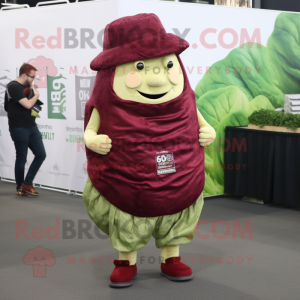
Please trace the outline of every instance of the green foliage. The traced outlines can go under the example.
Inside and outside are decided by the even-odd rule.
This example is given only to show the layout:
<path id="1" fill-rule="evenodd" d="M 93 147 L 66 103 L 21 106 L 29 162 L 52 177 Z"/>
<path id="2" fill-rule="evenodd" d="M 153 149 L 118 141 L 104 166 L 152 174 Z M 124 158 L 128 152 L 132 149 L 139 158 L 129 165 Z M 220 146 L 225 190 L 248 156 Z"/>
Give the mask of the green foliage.
<path id="1" fill-rule="evenodd" d="M 224 193 L 224 170 L 220 167 L 224 162 L 224 154 L 222 150 L 224 144 L 225 130 L 226 126 L 242 126 L 248 124 L 248 116 L 250 123 L 258 125 L 282 126 L 294 130 L 300 127 L 300 115 L 286 114 L 279 112 L 274 112 L 274 109 L 284 107 L 284 94 L 300 94 L 300 15 L 291 13 L 280 13 L 275 22 L 274 30 L 267 42 L 267 47 L 256 43 L 246 43 L 233 50 L 223 59 L 214 63 L 198 83 L 195 89 L 197 107 L 205 119 L 216 131 L 217 135 L 216 140 L 205 149 L 205 165 L 206 183 L 204 189 L 204 195 L 211 195 Z"/>
<path id="2" fill-rule="evenodd" d="M 262 109 L 258 111 L 255 111 L 250 115 L 248 119 L 250 124 L 252 124 L 257 125 L 261 127 L 266 126 L 276 126 L 285 127 L 292 130 L 297 130 L 295 129 L 300 128 L 300 115 L 296 114 L 295 115 L 290 113 L 285 114 L 282 112 L 275 111 L 263 109 Z"/>
<path id="3" fill-rule="evenodd" d="M 217 134 L 215 141 L 207 147 L 205 147 L 205 167 L 206 181 L 204 189 L 204 195 L 220 194 L 224 193 L 224 184 L 222 164 L 224 164 L 224 153 L 220 149 L 224 148 L 222 139 L 225 135 L 225 130 L 226 126 L 244 126 L 248 124 L 247 113 L 249 106 L 249 102 L 245 94 L 238 88 L 234 86 L 227 86 L 225 87 L 214 90 L 208 92 L 198 99 L 197 106 L 204 118 L 215 130 Z"/>
<path id="4" fill-rule="evenodd" d="M 246 43 L 233 50 L 223 59 L 214 63 L 199 82 L 195 89 L 197 107 L 209 124 L 215 129 L 217 134 L 216 141 L 205 148 L 205 165 L 206 183 L 204 189 L 204 195 L 211 195 L 224 193 L 224 170 L 220 167 L 224 162 L 223 144 L 222 140 L 225 136 L 225 126 L 240 126 L 247 125 L 249 115 L 249 122 L 261 126 L 267 125 L 276 126 L 282 126 L 294 130 L 300 126 L 298 115 L 278 113 L 273 109 L 284 107 L 284 94 L 300 94 L 300 15 L 291 13 L 280 13 L 276 19 L 274 29 L 265 47 L 256 43 Z M 265 111 L 260 116 L 252 113 L 261 110 Z"/>
<path id="5" fill-rule="evenodd" d="M 268 57 L 266 47 L 256 43 L 247 43 L 243 45 L 243 48 L 234 49 L 223 59 L 213 64 L 200 81 L 195 88 L 195 93 L 198 100 L 202 95 L 214 90 L 230 86 L 238 88 L 248 99 L 250 101 L 256 97 L 262 95 L 266 97 L 274 108 L 281 108 L 284 101 L 284 95 L 279 88 L 278 80 L 274 71 L 274 68 Z"/>
<path id="6" fill-rule="evenodd" d="M 300 18 L 299 14 L 289 13 L 280 13 L 275 22 L 274 30 L 267 42 L 267 47 L 268 59 L 272 66 L 278 81 L 280 90 L 285 94 L 299 94 L 300 68 Z"/>
<path id="7" fill-rule="evenodd" d="M 198 99 L 196 103 L 199 110 L 206 121 L 217 131 L 217 130 L 222 119 L 232 112 L 242 110 L 248 110 L 249 102 L 247 98 L 243 92 L 238 88 L 234 86 L 229 86 L 222 88 L 208 92 Z M 206 155 L 211 156 L 215 149 L 217 149 L 217 140 L 207 147 Z M 246 123 L 242 125 L 248 125 Z M 225 126 L 223 129 L 225 130 Z"/>
<path id="8" fill-rule="evenodd" d="M 248 111 L 248 115 L 250 115 L 255 111 L 262 109 L 274 110 L 274 108 L 270 102 L 265 96 L 261 95 L 255 98 L 250 102 Z"/>

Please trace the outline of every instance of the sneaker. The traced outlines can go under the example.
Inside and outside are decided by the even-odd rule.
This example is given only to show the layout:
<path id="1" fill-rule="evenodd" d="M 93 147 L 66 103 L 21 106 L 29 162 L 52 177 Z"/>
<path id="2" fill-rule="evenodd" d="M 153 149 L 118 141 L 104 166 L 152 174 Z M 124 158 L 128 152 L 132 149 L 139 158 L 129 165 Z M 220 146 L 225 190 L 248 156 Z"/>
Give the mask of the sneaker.
<path id="1" fill-rule="evenodd" d="M 180 263 L 181 258 L 180 256 L 178 257 L 173 257 L 166 259 L 165 263 L 161 263 L 161 275 L 172 281 L 185 281 L 193 279 L 192 270 L 190 267 L 181 262 Z"/>
<path id="2" fill-rule="evenodd" d="M 16 194 L 18 196 L 28 196 L 28 194 L 27 193 L 22 191 L 21 189 L 17 189 Z"/>
<path id="3" fill-rule="evenodd" d="M 110 282 L 109 286 L 113 288 L 119 288 L 128 287 L 133 285 L 133 281 L 137 278 L 138 274 L 137 273 L 137 269 L 136 264 L 134 265 L 130 265 L 129 260 L 114 260 L 114 263 L 115 267 L 110 277 Z"/>
<path id="4" fill-rule="evenodd" d="M 21 185 L 20 189 L 24 192 L 30 195 L 35 196 L 39 196 L 39 193 L 34 189 L 32 185 L 27 185 L 21 184 Z"/>

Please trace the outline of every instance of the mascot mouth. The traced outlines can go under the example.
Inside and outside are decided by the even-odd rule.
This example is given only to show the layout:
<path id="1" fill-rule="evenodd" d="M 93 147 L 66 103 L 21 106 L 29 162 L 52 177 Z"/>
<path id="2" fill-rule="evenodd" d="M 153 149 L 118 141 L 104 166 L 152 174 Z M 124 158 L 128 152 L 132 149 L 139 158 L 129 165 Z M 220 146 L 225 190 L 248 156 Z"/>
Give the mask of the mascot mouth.
<path id="1" fill-rule="evenodd" d="M 138 91 L 142 96 L 150 99 L 158 99 L 162 97 L 168 93 L 168 92 L 160 94 L 149 94 L 143 93 L 139 91 Z"/>

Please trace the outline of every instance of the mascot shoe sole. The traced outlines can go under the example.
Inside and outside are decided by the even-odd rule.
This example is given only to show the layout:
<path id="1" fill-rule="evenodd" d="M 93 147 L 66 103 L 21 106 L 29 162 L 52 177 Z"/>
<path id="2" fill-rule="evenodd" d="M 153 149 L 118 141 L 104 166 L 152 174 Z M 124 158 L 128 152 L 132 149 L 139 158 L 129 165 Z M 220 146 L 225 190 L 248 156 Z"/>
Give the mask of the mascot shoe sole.
<path id="1" fill-rule="evenodd" d="M 161 272 L 161 275 L 172 281 L 188 281 L 193 279 L 193 275 L 178 277 L 170 276 L 167 274 L 163 272 Z"/>
<path id="2" fill-rule="evenodd" d="M 138 276 L 137 272 L 132 279 L 132 281 L 128 282 L 110 282 L 109 285 L 110 287 L 115 288 L 120 288 L 129 287 L 133 285 L 134 281 Z"/>

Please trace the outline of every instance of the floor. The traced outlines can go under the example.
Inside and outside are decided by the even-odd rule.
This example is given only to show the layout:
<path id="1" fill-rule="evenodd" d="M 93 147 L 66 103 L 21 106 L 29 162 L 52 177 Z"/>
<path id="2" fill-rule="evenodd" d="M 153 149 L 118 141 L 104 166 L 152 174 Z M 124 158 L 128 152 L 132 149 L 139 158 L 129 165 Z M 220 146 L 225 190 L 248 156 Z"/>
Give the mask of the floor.
<path id="1" fill-rule="evenodd" d="M 88 217 L 81 197 L 37 188 L 40 193 L 40 197 L 16 197 L 15 192 L 15 184 L 0 181 L 0 236 L 1 240 L 0 273 L 0 300 L 13 299 L 43 299 L 62 299 L 66 300 L 85 299 L 200 299 L 205 300 L 212 299 L 233 300 L 275 299 L 296 300 L 300 299 L 299 277 L 300 257 L 300 210 L 296 209 L 245 202 L 238 198 L 219 197 L 206 199 L 200 220 L 203 222 L 199 227 L 194 239 L 190 243 L 180 247 L 180 254 L 184 261 L 193 269 L 194 279 L 189 282 L 178 283 L 170 281 L 160 275 L 159 251 L 151 238 L 147 246 L 139 250 L 137 264 L 139 276 L 132 287 L 124 289 L 113 289 L 109 287 L 109 277 L 113 269 L 112 260 L 117 258 L 117 252 L 113 249 L 107 236 L 98 230 Z M 41 267 L 33 264 L 29 257 L 36 254 L 51 257 L 47 259 L 48 265 Z M 43 261 L 36 257 L 40 265 Z"/>

